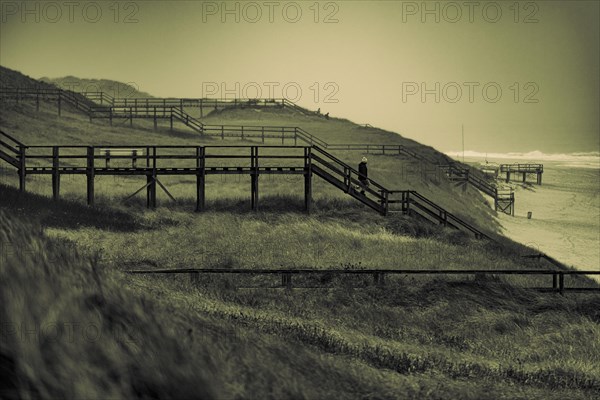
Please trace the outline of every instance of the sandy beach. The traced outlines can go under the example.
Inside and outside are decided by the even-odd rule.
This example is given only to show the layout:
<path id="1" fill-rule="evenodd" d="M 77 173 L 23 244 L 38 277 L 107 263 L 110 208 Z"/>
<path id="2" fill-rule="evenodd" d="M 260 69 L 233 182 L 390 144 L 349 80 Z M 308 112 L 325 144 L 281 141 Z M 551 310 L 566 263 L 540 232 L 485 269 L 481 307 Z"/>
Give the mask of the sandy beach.
<path id="1" fill-rule="evenodd" d="M 588 166 L 584 167 L 557 161 L 544 161 L 543 185 L 539 186 L 534 184 L 523 184 L 514 182 L 509 185 L 515 190 L 515 217 L 500 213 L 497 217 L 504 229 L 504 234 L 514 240 L 523 243 L 551 256 L 564 263 L 582 269 L 600 271 L 600 169 Z M 512 163 L 516 160 L 495 160 L 501 162 Z M 532 219 L 527 218 L 528 212 L 532 212 Z M 535 177 L 530 177 L 529 181 L 534 183 Z"/>

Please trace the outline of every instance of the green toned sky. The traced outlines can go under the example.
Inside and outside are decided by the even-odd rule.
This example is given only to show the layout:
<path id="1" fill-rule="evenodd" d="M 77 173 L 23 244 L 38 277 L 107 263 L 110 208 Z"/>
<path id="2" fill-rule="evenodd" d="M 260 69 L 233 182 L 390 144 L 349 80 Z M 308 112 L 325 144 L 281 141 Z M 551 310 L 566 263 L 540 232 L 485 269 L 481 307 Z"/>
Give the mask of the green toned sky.
<path id="1" fill-rule="evenodd" d="M 445 151 L 461 149 L 461 123 L 465 128 L 465 149 L 483 152 L 529 151 L 538 150 L 549 153 L 600 151 L 599 8 L 598 1 L 476 2 L 370 2 L 358 1 L 324 2 L 208 2 L 191 1 L 85 2 L 62 3 L 3 1 L 0 31 L 0 64 L 37 78 L 71 75 L 84 78 L 103 78 L 132 83 L 155 96 L 200 97 L 213 93 L 211 97 L 242 95 L 254 97 L 259 87 L 263 97 L 284 95 L 306 106 L 359 122 L 384 127 Z M 423 89 L 430 90 L 423 99 Z"/>

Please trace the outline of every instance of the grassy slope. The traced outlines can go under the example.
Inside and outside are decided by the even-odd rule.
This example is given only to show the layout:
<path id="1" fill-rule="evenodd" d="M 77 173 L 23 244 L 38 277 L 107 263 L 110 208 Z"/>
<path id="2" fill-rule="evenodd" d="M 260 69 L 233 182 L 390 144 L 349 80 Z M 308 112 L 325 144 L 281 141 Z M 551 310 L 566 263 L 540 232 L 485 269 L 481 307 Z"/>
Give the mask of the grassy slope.
<path id="1" fill-rule="evenodd" d="M 246 188 L 233 178 L 209 183 L 211 213 L 190 214 L 192 199 L 186 182 L 167 182 L 180 202 L 154 211 L 143 210 L 140 198 L 124 205 L 119 201 L 142 182 L 108 179 L 99 183 L 99 208 L 91 210 L 83 205 L 82 180 L 63 180 L 64 202 L 48 204 L 47 198 L 34 195 L 19 196 L 13 188 L 1 185 L 2 243 L 20 243 L 26 256 L 11 256 L 16 251 L 9 250 L 0 270 L 3 298 L 1 304 L 9 326 L 54 322 L 90 322 L 103 329 L 102 341 L 53 341 L 41 331 L 40 343 L 32 343 L 18 333 L 2 337 L 2 357 L 17 364 L 9 378 L 22 392 L 39 392 L 44 397 L 151 397 L 188 396 L 194 390 L 205 390 L 207 397 L 294 397 L 445 398 L 592 398 L 600 389 L 600 321 L 598 296 L 558 296 L 536 294 L 519 287 L 550 284 L 534 278 L 503 280 L 440 279 L 403 277 L 389 281 L 385 292 L 371 287 L 366 280 L 310 282 L 332 286 L 325 290 L 296 290 L 289 292 L 232 288 L 236 285 L 262 285 L 274 283 L 261 279 L 244 282 L 212 278 L 202 283 L 190 283 L 184 278 L 124 276 L 118 271 L 133 267 L 217 266 L 250 268 L 256 266 L 460 268 L 533 268 L 539 265 L 518 256 L 528 250 L 507 240 L 504 248 L 471 240 L 455 232 L 440 230 L 405 217 L 382 218 L 322 184 L 316 187 L 317 207 L 313 216 L 299 215 L 300 198 L 291 194 L 302 183 L 288 180 L 270 181 L 261 213 L 247 212 Z M 27 143 L 122 143 L 151 142 L 159 144 L 215 143 L 181 131 L 169 136 L 153 132 L 145 122 L 139 130 L 96 123 L 93 132 L 83 116 L 67 112 L 58 120 L 52 105 L 45 105 L 35 119 L 26 118 L 32 105 L 3 106 L 0 125 Z M 489 211 L 469 202 L 460 190 L 418 179 L 407 183 L 449 207 L 471 209 L 480 222 L 489 221 Z M 314 121 L 306 129 L 331 141 L 343 134 L 346 121 Z M 398 169 L 403 161 L 392 157 L 371 158 L 374 177 L 390 184 L 398 181 L 377 167 L 385 162 Z M 249 110 L 222 113 L 208 118 L 237 123 Z M 32 191 L 48 195 L 50 183 L 38 178 L 27 183 Z M 281 114 L 256 113 L 267 119 L 251 123 L 277 123 Z M 136 339 L 127 341 L 113 334 L 120 327 Z M 52 239 L 29 233 L 43 229 Z M 14 174 L 1 176 L 14 187 Z M 577 285 L 594 284 L 582 278 Z"/>

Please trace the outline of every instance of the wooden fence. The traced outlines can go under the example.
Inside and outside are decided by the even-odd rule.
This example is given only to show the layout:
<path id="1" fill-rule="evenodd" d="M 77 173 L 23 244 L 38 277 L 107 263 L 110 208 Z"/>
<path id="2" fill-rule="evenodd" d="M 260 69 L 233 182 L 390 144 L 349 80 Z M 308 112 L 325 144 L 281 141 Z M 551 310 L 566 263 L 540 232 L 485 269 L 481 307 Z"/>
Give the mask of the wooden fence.
<path id="1" fill-rule="evenodd" d="M 472 276 L 476 278 L 482 278 L 496 276 L 521 275 L 536 276 L 552 276 L 551 286 L 545 287 L 528 288 L 541 291 L 562 293 L 569 292 L 600 292 L 600 285 L 585 287 L 570 287 L 565 285 L 565 277 L 580 275 L 600 275 L 600 271 L 554 270 L 529 270 L 525 269 L 501 270 L 468 269 L 462 270 L 430 270 L 408 269 L 244 269 L 198 268 L 180 269 L 129 270 L 128 274 L 188 274 L 193 281 L 198 281 L 200 276 L 213 274 L 218 276 L 233 275 L 255 275 L 279 276 L 282 284 L 274 287 L 293 288 L 293 276 L 324 276 L 335 277 L 352 275 L 357 276 L 371 276 L 375 284 L 381 287 L 385 286 L 386 276 L 393 275 L 397 276 L 402 275 L 467 276 Z"/>

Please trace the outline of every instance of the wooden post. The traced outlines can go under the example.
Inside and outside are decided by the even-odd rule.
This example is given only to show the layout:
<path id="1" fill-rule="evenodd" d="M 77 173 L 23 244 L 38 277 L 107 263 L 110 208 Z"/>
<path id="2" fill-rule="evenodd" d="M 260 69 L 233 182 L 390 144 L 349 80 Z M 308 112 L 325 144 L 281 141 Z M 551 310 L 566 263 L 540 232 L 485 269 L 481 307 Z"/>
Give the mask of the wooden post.
<path id="1" fill-rule="evenodd" d="M 200 118 L 203 118 L 203 101 L 204 100 L 200 99 Z"/>
<path id="2" fill-rule="evenodd" d="M 381 288 L 381 287 L 385 286 L 385 275 L 384 273 L 376 272 L 373 274 L 374 282 L 374 283 L 376 286 Z"/>
<path id="3" fill-rule="evenodd" d="M 153 108 L 154 120 L 154 129 L 156 132 L 157 128 L 157 122 L 156 107 Z"/>
<path id="4" fill-rule="evenodd" d="M 87 152 L 87 169 L 86 173 L 87 181 L 87 202 L 88 206 L 94 206 L 94 180 L 95 176 L 94 155 L 94 147 L 88 145 Z"/>
<path id="5" fill-rule="evenodd" d="M 60 118 L 61 114 L 61 97 L 59 92 L 59 94 L 57 103 L 58 107 L 58 115 Z"/>
<path id="6" fill-rule="evenodd" d="M 147 174 L 147 208 L 156 208 L 156 165 L 156 148 L 154 145 L 152 148 L 152 161 L 153 159 L 152 167 L 152 171 Z"/>
<path id="7" fill-rule="evenodd" d="M 197 196 L 196 207 L 196 211 L 205 211 L 205 185 L 206 181 L 205 176 L 205 171 L 206 161 L 205 163 L 206 147 L 196 147 L 196 166 L 197 170 L 196 177 L 196 192 Z"/>
<path id="8" fill-rule="evenodd" d="M 39 93 L 40 92 L 36 93 L 36 111 L 40 112 L 39 111 L 39 103 L 40 105 L 39 97 Z"/>
<path id="9" fill-rule="evenodd" d="M 526 182 L 526 178 L 527 174 L 526 172 L 523 172 L 522 182 L 524 183 Z"/>
<path id="10" fill-rule="evenodd" d="M 113 107 L 109 108 L 109 118 L 110 126 L 112 126 L 113 114 L 112 108 Z"/>
<path id="11" fill-rule="evenodd" d="M 147 208 L 148 208 L 152 209 L 156 207 L 156 177 L 154 172 L 155 171 L 147 173 Z"/>
<path id="12" fill-rule="evenodd" d="M 24 192 L 26 191 L 26 147 L 22 145 L 19 145 L 19 167 L 18 171 L 19 177 L 19 191 L 23 193 Z"/>
<path id="13" fill-rule="evenodd" d="M 507 169 L 506 174 L 506 182 L 509 182 L 510 180 L 510 170 Z"/>
<path id="14" fill-rule="evenodd" d="M 291 290 L 292 288 L 292 275 L 289 273 L 282 273 L 282 286 L 288 290 Z"/>
<path id="15" fill-rule="evenodd" d="M 389 193 L 386 189 L 382 194 L 384 197 L 383 202 L 384 200 L 383 209 L 383 215 L 386 216 L 388 215 L 389 205 Z"/>
<path id="16" fill-rule="evenodd" d="M 552 276 L 553 280 L 552 284 L 552 288 L 555 292 L 558 289 L 557 274 L 555 273 L 554 272 Z"/>
<path id="17" fill-rule="evenodd" d="M 564 274 L 561 272 L 559 272 L 559 292 L 562 296 L 564 293 Z"/>
<path id="18" fill-rule="evenodd" d="M 310 214 L 312 206 L 312 176 L 311 147 L 304 147 L 304 163 L 305 161 L 304 170 L 304 177 L 305 183 L 304 187 L 305 191 L 304 196 L 304 201 L 305 211 Z"/>
<path id="19" fill-rule="evenodd" d="M 133 109 L 134 108 L 130 107 L 130 127 L 134 126 L 133 125 Z"/>
<path id="20" fill-rule="evenodd" d="M 252 146 L 251 149 L 251 207 L 253 211 L 258 211 L 258 197 L 259 199 L 258 190 L 258 176 L 259 178 L 258 171 L 258 146 Z"/>
<path id="21" fill-rule="evenodd" d="M 261 127 L 262 137 L 262 142 L 264 145 L 265 141 L 264 130 L 264 126 Z"/>
<path id="22" fill-rule="evenodd" d="M 60 194 L 60 182 L 59 159 L 59 146 L 53 146 L 52 151 L 52 182 L 53 200 L 58 202 Z"/>
<path id="23" fill-rule="evenodd" d="M 511 212 L 511 216 L 515 217 L 514 216 L 515 212 L 515 207 L 514 205 L 515 201 L 514 197 L 514 193 L 511 192 L 510 195 Z"/>

